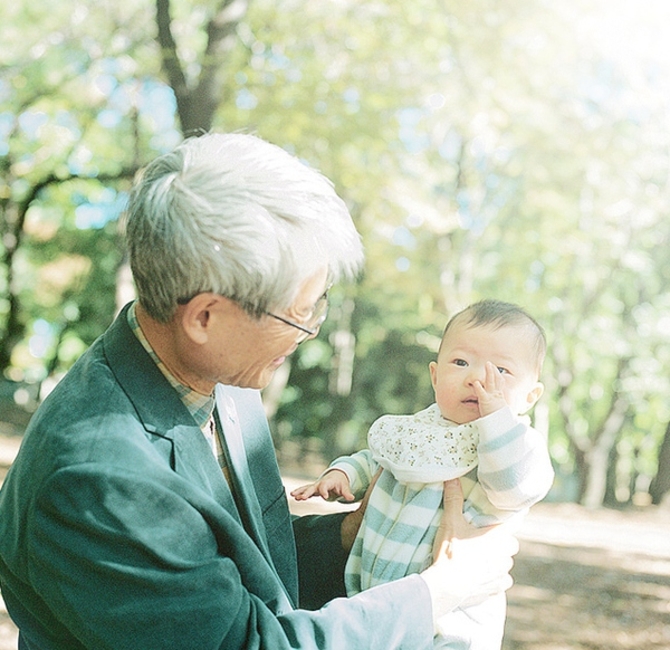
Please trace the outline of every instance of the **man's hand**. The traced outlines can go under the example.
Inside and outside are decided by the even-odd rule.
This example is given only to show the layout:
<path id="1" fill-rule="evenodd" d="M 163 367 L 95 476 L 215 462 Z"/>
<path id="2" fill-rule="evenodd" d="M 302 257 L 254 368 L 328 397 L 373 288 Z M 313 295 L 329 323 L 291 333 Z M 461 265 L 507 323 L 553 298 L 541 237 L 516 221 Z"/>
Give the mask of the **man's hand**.
<path id="1" fill-rule="evenodd" d="M 483 384 L 478 381 L 474 381 L 474 387 L 478 402 L 480 417 L 483 417 L 501 409 L 508 405 L 504 395 L 504 380 L 503 376 L 496 366 L 492 362 L 487 362 L 485 368 L 485 379 Z"/>
<path id="2" fill-rule="evenodd" d="M 358 508 L 347 515 L 344 519 L 341 526 L 341 535 L 342 545 L 345 550 L 350 551 L 361 524 L 365 510 L 367 506 L 371 493 L 382 471 L 381 467 L 373 477 L 369 486 Z"/>
<path id="3" fill-rule="evenodd" d="M 459 479 L 444 483 L 444 510 L 433 548 L 434 564 L 421 574 L 428 586 L 432 599 L 434 621 L 458 606 L 477 604 L 492 595 L 505 591 L 513 584 L 509 574 L 512 564 L 512 556 L 518 552 L 518 542 L 504 524 L 483 528 L 476 528 L 466 522 L 462 514 L 463 498 Z"/>

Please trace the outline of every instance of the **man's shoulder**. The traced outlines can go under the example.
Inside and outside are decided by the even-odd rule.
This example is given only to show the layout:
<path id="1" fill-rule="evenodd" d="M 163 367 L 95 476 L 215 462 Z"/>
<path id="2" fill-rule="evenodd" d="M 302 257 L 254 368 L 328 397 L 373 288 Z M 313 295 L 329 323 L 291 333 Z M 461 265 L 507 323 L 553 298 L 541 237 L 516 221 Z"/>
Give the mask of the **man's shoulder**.
<path id="1" fill-rule="evenodd" d="M 23 446 L 30 448 L 38 446 L 44 451 L 56 452 L 60 456 L 86 448 L 86 440 L 91 440 L 103 434 L 103 430 L 124 431 L 133 430 L 137 417 L 131 401 L 119 382 L 110 362 L 105 347 L 111 327 L 91 345 L 73 365 L 40 405 L 31 419 L 25 434 Z M 124 422 L 122 426 L 109 427 L 105 424 L 110 418 Z"/>
<path id="2" fill-rule="evenodd" d="M 116 382 L 103 350 L 102 340 L 98 339 L 83 354 L 60 380 L 38 408 L 31 422 L 39 422 L 47 413 L 50 420 L 55 416 L 77 416 L 79 412 L 89 413 L 99 408 L 114 392 Z"/>

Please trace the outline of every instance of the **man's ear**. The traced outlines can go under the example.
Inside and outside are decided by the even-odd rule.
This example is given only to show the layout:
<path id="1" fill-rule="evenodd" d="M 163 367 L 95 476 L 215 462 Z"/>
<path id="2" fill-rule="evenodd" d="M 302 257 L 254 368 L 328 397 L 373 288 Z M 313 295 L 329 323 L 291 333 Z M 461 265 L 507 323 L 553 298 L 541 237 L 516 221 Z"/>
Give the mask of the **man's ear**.
<path id="1" fill-rule="evenodd" d="M 200 293 L 195 296 L 185 305 L 180 308 L 178 314 L 182 328 L 187 337 L 197 345 L 203 345 L 207 343 L 211 334 L 213 322 L 217 314 L 235 304 L 227 298 L 214 293 Z"/>

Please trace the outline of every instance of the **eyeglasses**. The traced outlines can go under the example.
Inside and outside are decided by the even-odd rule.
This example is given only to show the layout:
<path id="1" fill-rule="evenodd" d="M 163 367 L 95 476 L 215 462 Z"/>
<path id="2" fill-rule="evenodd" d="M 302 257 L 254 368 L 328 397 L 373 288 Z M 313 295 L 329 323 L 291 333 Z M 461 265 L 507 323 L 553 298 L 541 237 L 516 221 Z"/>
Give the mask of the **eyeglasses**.
<path id="1" fill-rule="evenodd" d="M 299 324 L 291 320 L 267 311 L 263 313 L 301 331 L 301 335 L 298 336 L 296 343 L 299 344 L 316 334 L 321 326 L 326 320 L 328 312 L 328 292 L 331 286 L 330 284 L 324 293 L 315 304 L 309 319 L 305 324 Z M 177 298 L 177 303 L 181 305 L 188 304 L 196 294 L 194 296 L 181 298 Z"/>
<path id="2" fill-rule="evenodd" d="M 299 324 L 293 321 L 269 312 L 264 312 L 269 316 L 301 331 L 296 341 L 298 345 L 317 333 L 319 329 L 326 319 L 328 311 L 328 288 L 326 291 L 316 303 L 309 319 L 305 324 Z"/>

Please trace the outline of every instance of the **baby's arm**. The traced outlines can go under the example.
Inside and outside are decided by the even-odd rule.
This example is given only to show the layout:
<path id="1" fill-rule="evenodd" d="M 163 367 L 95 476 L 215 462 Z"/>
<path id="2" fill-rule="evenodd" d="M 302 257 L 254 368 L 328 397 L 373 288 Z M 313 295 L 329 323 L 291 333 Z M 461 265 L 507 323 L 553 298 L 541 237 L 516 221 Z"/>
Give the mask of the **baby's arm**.
<path id="1" fill-rule="evenodd" d="M 545 497 L 552 484 L 554 475 L 545 436 L 530 426 L 526 419 L 518 418 L 508 407 L 499 410 L 478 420 L 479 433 L 477 478 L 489 500 L 496 508 L 507 511 L 523 510 Z"/>
<path id="2" fill-rule="evenodd" d="M 315 495 L 319 495 L 325 498 L 335 499 L 339 498 L 345 501 L 352 501 L 362 499 L 373 480 L 379 466 L 373 458 L 369 449 L 364 449 L 350 455 L 340 457 L 333 461 L 325 472 L 313 483 L 294 490 L 291 495 L 298 500 L 305 500 Z"/>
<path id="3" fill-rule="evenodd" d="M 343 470 L 335 469 L 330 469 L 318 479 L 312 483 L 298 488 L 292 491 L 291 494 L 297 501 L 306 500 L 311 497 L 317 495 L 327 500 L 331 500 L 341 498 L 347 501 L 353 501 L 355 498 L 350 489 L 350 485 L 348 476 Z"/>

